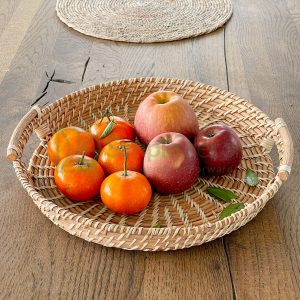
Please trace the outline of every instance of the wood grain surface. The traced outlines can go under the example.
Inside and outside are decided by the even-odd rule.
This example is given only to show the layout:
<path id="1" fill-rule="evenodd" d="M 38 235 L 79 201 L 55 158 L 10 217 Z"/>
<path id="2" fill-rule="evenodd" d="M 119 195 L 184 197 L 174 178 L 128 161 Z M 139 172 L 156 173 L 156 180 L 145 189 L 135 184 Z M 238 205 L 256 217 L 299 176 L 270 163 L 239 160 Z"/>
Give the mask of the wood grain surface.
<path id="1" fill-rule="evenodd" d="M 0 98 L 2 107 L 0 115 L 1 163 L 0 258 L 0 299 L 236 299 L 300 299 L 300 240 L 299 163 L 300 141 L 299 125 L 300 105 L 300 13 L 298 0 L 254 0 L 250 1 L 234 0 L 234 15 L 225 27 L 205 36 L 174 42 L 158 44 L 130 44 L 94 39 L 73 31 L 59 21 L 55 14 L 55 1 L 37 0 L 0 0 Z M 283 117 L 290 129 L 295 144 L 295 160 L 291 177 L 274 198 L 254 220 L 239 230 L 223 238 L 199 247 L 167 253 L 147 253 L 107 248 L 87 242 L 72 236 L 55 226 L 39 212 L 16 178 L 11 164 L 5 161 L 6 146 L 13 129 L 35 100 L 41 95 L 48 79 L 45 72 L 51 75 L 55 69 L 54 78 L 72 81 L 68 83 L 50 82 L 45 96 L 38 103 L 46 104 L 82 87 L 100 82 L 139 76 L 162 76 L 202 81 L 231 91 L 250 100 L 273 118 Z M 36 139 L 32 138 L 26 150 L 25 162 L 36 145 Z"/>

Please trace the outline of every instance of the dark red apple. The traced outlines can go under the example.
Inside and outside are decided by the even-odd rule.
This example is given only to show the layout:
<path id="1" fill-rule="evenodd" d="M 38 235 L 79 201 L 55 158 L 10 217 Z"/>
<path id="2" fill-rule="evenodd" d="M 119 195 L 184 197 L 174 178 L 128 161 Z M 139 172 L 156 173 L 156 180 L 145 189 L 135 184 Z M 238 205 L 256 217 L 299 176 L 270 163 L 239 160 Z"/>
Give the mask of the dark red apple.
<path id="1" fill-rule="evenodd" d="M 223 124 L 218 125 L 213 125 L 205 128 L 199 131 L 195 139 L 194 144 L 197 151 L 203 168 L 206 175 L 223 175 L 232 172 L 240 163 L 242 159 L 242 147 L 240 139 L 234 130 Z"/>
<path id="2" fill-rule="evenodd" d="M 136 134 L 141 142 L 147 145 L 153 138 L 162 133 L 169 132 L 177 132 L 182 134 L 191 139 L 196 136 L 199 127 L 197 117 L 193 109 L 186 100 L 185 100 L 179 95 L 170 91 L 159 91 L 149 95 L 139 106 L 135 116 L 134 125 Z"/>
<path id="3" fill-rule="evenodd" d="M 144 159 L 144 173 L 154 188 L 159 192 L 163 194 L 174 194 L 182 192 L 191 187 L 197 180 L 199 172 L 199 159 L 196 151 L 191 142 L 182 134 L 174 132 L 167 132 L 169 133 L 164 133 L 157 136 L 150 142 L 147 148 Z"/>

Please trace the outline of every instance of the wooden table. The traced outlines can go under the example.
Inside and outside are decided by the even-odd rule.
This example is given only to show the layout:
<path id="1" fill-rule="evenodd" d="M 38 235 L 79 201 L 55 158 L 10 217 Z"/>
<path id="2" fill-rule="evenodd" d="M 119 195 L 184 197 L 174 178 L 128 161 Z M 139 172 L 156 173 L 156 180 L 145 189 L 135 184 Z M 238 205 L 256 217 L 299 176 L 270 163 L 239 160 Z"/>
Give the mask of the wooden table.
<path id="1" fill-rule="evenodd" d="M 259 0 L 244 1 L 234 0 L 234 15 L 225 27 L 205 36 L 169 43 L 143 45 L 106 41 L 87 37 L 68 28 L 55 17 L 55 0 L 0 0 L 0 51 L 1 153 L 3 159 L 1 164 L 0 255 L 0 299 L 249 299 L 300 299 L 300 200 L 299 168 L 300 130 L 300 6 L 298 0 L 263 1 Z M 5 161 L 5 153 L 9 138 L 16 124 L 29 109 L 32 102 L 41 95 L 47 80 L 45 71 L 51 74 L 55 68 L 55 78 L 73 81 L 73 84 L 50 82 L 46 95 L 38 102 L 44 105 L 70 92 L 95 83 L 140 76 L 161 76 L 195 80 L 211 84 L 231 91 L 251 101 L 273 118 L 280 116 L 287 122 L 295 143 L 295 159 L 292 176 L 273 199 L 254 220 L 239 230 L 225 237 L 199 247 L 167 253 L 147 253 L 106 248 L 72 236 L 55 226 L 39 212 L 16 178 L 11 164 Z M 27 158 L 36 145 L 34 138 L 27 149 Z M 90 57 L 83 80 L 82 76 L 85 64 Z"/>

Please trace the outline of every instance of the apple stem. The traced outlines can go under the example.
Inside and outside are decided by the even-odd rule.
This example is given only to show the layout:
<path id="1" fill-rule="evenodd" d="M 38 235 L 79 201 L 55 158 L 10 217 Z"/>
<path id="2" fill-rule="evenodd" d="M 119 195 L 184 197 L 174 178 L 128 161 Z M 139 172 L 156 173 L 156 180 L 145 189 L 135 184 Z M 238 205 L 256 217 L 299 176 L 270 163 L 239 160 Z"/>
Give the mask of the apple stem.
<path id="1" fill-rule="evenodd" d="M 127 171 L 127 155 L 126 146 L 124 145 L 123 144 L 121 148 L 123 149 L 124 159 L 124 176 L 128 176 Z"/>
<path id="2" fill-rule="evenodd" d="M 85 157 L 85 153 L 84 151 L 78 164 L 79 165 L 83 165 L 84 157 Z"/>

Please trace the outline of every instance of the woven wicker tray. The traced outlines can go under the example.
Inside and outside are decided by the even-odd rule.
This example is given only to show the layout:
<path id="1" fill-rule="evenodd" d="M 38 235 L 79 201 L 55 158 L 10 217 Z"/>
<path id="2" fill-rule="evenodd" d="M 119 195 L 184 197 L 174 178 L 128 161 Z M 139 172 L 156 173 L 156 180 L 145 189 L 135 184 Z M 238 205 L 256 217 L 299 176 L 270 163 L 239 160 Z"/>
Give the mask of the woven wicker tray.
<path id="1" fill-rule="evenodd" d="M 160 78 L 140 78 L 100 84 L 75 92 L 60 99 L 43 109 L 36 106 L 29 111 L 16 127 L 9 144 L 7 152 L 8 159 L 12 160 L 17 176 L 28 193 L 40 210 L 55 224 L 72 234 L 87 240 L 107 246 L 133 250 L 171 250 L 189 247 L 210 241 L 237 229 L 253 219 L 256 215 L 274 195 L 287 178 L 291 170 L 293 154 L 292 140 L 285 123 L 282 119 L 271 120 L 267 115 L 244 99 L 215 87 L 191 81 Z M 243 145 L 243 160 L 239 168 L 231 174 L 219 177 L 200 178 L 194 186 L 182 194 L 165 196 L 154 194 L 147 208 L 139 214 L 131 216 L 114 214 L 104 206 L 100 200 L 86 203 L 73 203 L 59 192 L 53 180 L 54 167 L 50 162 L 47 155 L 47 142 L 57 129 L 72 125 L 87 128 L 97 119 L 105 108 L 110 106 L 114 114 L 127 118 L 132 122 L 139 103 L 148 95 L 156 90 L 172 90 L 182 95 L 194 109 L 198 117 L 200 127 L 215 123 L 222 122 L 234 128 L 240 137 Z M 240 194 L 239 201 L 245 203 L 244 209 L 220 221 L 218 219 L 219 212 L 227 205 L 210 197 L 206 192 L 207 186 L 221 186 Z M 40 143 L 34 152 L 28 166 L 23 163 L 22 158 L 24 147 L 34 131 L 40 139 Z M 244 183 L 245 172 L 248 166 L 258 174 L 261 183 L 255 187 L 251 187 Z M 275 142 L 280 160 L 278 171 L 274 171 L 269 152 Z"/>

